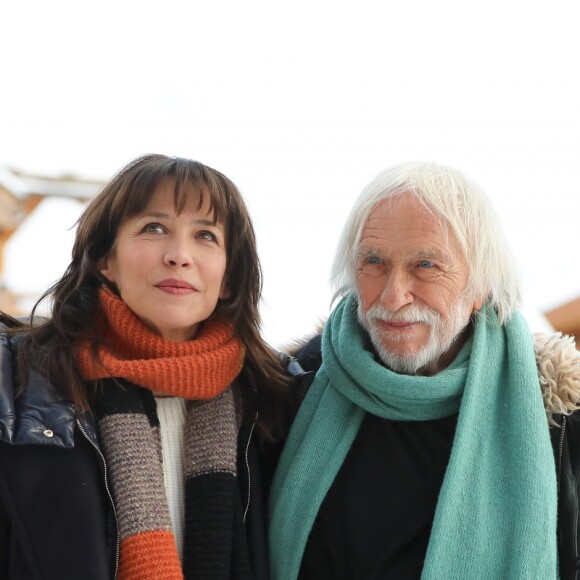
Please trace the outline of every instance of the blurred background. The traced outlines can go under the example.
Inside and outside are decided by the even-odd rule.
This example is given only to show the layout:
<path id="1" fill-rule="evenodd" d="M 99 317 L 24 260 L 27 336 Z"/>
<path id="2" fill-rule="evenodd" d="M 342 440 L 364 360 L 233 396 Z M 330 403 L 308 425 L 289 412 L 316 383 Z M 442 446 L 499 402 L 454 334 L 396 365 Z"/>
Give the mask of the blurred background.
<path id="1" fill-rule="evenodd" d="M 0 259 L 1 307 L 13 313 L 27 313 L 37 296 L 61 275 L 68 264 L 76 220 L 85 204 L 116 171 L 137 155 L 154 152 L 195 158 L 225 173 L 241 188 L 255 222 L 265 278 L 263 312 L 265 336 L 275 347 L 311 332 L 319 318 L 328 315 L 331 295 L 327 281 L 337 238 L 351 205 L 365 183 L 385 167 L 408 160 L 421 160 L 453 165 L 477 181 L 493 199 L 519 263 L 525 291 L 524 310 L 533 329 L 555 327 L 571 332 L 580 327 L 579 221 L 580 99 L 580 18 L 574 2 L 495 1 L 474 3 L 462 1 L 348 2 L 335 1 L 251 2 L 201 2 L 170 0 L 159 2 L 18 1 L 0 7 Z"/>

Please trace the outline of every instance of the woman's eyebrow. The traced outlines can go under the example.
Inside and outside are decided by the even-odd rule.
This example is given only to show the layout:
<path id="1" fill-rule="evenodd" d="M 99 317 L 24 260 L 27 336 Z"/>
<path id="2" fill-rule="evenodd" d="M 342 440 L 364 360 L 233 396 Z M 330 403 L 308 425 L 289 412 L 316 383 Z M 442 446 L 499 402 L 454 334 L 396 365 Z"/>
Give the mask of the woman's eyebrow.
<path id="1" fill-rule="evenodd" d="M 147 219 L 151 218 L 164 219 L 170 219 L 172 216 L 163 212 L 155 211 L 149 211 L 138 216 L 138 219 Z M 191 221 L 190 223 L 195 225 L 216 226 L 216 222 L 209 218 L 198 218 Z"/>

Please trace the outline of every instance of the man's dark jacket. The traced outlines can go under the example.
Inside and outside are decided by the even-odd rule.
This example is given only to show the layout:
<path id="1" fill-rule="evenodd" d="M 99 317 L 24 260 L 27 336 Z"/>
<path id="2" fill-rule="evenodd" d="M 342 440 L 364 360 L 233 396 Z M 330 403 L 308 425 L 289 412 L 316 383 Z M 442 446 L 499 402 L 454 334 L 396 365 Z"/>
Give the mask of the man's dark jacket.
<path id="1" fill-rule="evenodd" d="M 558 530 L 559 574 L 560 580 L 580 580 L 580 501 L 580 410 L 570 413 L 566 410 L 574 407 L 574 402 L 580 401 L 580 354 L 575 349 L 571 339 L 555 334 L 550 336 L 546 335 L 538 335 L 534 336 L 537 365 L 547 416 L 550 423 L 550 434 L 556 462 L 558 498 Z M 299 364 L 307 373 L 305 379 L 312 381 L 322 362 L 321 345 L 321 335 L 317 335 L 294 353 Z"/>

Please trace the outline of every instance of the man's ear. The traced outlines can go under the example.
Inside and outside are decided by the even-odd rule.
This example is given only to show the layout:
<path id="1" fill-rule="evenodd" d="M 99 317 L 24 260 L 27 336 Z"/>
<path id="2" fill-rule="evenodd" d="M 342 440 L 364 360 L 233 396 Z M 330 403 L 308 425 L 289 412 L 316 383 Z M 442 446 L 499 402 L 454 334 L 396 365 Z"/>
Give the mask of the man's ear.
<path id="1" fill-rule="evenodd" d="M 476 296 L 474 299 L 472 312 L 474 312 L 479 311 L 482 307 L 486 299 Z"/>

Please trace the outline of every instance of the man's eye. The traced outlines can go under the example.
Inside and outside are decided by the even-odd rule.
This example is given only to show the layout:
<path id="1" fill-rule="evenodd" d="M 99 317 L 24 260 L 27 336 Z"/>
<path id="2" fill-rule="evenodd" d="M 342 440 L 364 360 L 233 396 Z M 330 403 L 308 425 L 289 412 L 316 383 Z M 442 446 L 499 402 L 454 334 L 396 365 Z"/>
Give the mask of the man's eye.
<path id="1" fill-rule="evenodd" d="M 421 260 L 419 263 L 419 267 L 424 268 L 430 268 L 434 267 L 434 263 L 428 260 Z"/>
<path id="2" fill-rule="evenodd" d="M 371 265 L 380 265 L 381 263 L 381 259 L 377 256 L 371 256 L 367 259 L 367 263 Z"/>
<path id="3" fill-rule="evenodd" d="M 164 228 L 158 223 L 150 223 L 145 226 L 142 231 L 145 233 L 164 233 Z"/>

